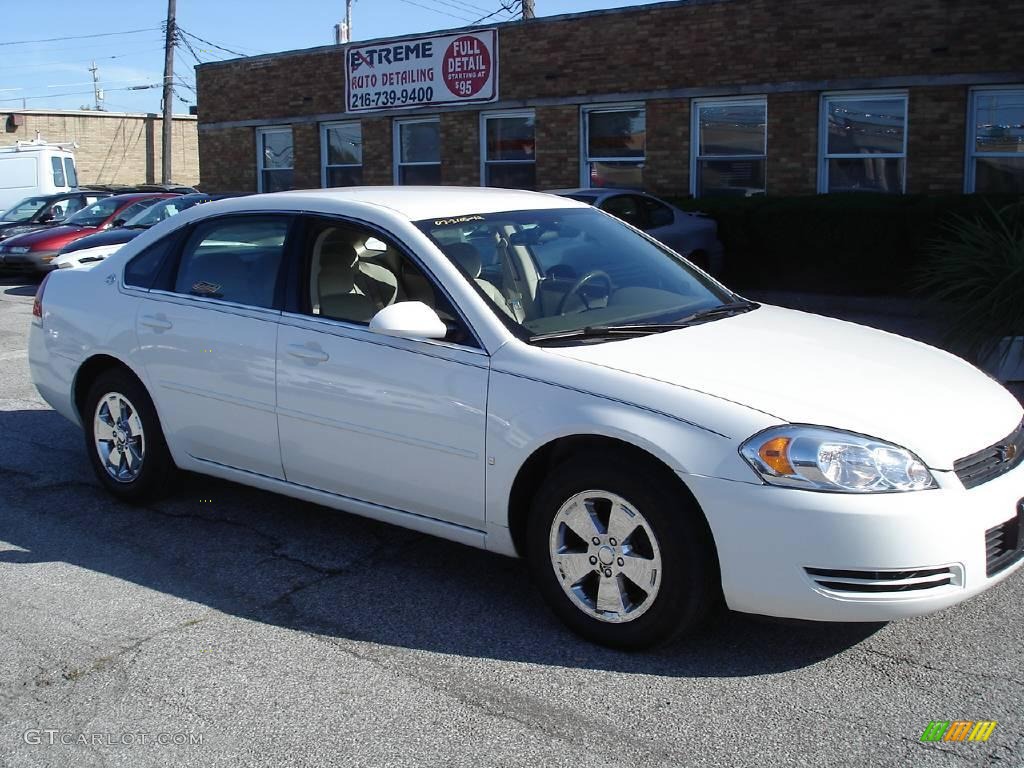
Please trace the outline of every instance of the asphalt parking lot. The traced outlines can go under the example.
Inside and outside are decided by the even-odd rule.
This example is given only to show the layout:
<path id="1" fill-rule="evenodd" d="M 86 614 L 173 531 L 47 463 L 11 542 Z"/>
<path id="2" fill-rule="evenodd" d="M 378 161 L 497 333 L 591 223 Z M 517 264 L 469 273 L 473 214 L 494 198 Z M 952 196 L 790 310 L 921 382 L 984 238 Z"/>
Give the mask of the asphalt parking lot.
<path id="1" fill-rule="evenodd" d="M 92 479 L 79 431 L 39 400 L 28 376 L 26 346 L 34 284 L 0 278 L 0 766 L 237 766 L 856 766 L 1019 765 L 1024 763 L 1024 573 L 983 595 L 938 615 L 886 625 L 781 624 L 724 612 L 702 636 L 646 653 L 626 654 L 591 646 L 570 634 L 546 611 L 520 563 L 392 527 L 217 480 L 187 475 L 173 498 L 141 509 L 114 502 Z M 920 736 L 930 720 L 998 720 L 988 743 L 921 743 Z"/>

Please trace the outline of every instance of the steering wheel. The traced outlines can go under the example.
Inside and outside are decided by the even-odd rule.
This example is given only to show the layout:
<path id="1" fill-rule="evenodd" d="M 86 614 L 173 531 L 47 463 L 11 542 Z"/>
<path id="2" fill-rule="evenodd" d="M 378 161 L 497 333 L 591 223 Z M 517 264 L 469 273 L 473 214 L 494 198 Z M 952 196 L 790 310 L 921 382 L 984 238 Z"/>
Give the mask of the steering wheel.
<path id="1" fill-rule="evenodd" d="M 591 270 L 578 279 L 561 299 L 555 312 L 560 315 L 564 314 L 564 310 L 569 298 L 577 294 L 585 306 L 586 310 L 590 310 L 591 306 L 582 290 L 588 283 L 596 279 L 603 280 L 607 287 L 607 297 L 611 295 L 613 288 L 612 280 L 606 272 L 599 270 Z"/>

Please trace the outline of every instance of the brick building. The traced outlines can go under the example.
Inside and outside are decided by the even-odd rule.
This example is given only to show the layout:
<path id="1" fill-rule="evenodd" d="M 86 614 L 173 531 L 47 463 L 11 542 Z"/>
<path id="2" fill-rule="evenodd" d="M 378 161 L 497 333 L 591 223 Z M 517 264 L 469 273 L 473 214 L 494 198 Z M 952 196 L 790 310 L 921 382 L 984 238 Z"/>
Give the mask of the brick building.
<path id="1" fill-rule="evenodd" d="M 550 188 L 608 184 L 642 187 L 661 194 L 796 194 L 850 190 L 902 192 L 1024 191 L 1024 0 L 890 0 L 686 0 L 570 15 L 438 33 L 465 36 L 493 28 L 497 46 L 483 57 L 496 87 L 485 103 L 461 103 L 444 92 L 449 103 L 400 108 L 405 97 L 419 98 L 426 90 L 378 89 L 376 105 L 361 92 L 354 76 L 388 69 L 381 61 L 416 56 L 423 40 L 399 38 L 324 47 L 205 64 L 197 68 L 200 161 L 205 187 L 211 190 L 261 190 L 353 184 L 432 183 Z"/>
<path id="2" fill-rule="evenodd" d="M 162 150 L 162 118 L 154 114 L 113 112 L 86 110 L 36 110 L 28 109 L 0 113 L 4 119 L 1 143 L 11 144 L 19 140 L 32 140 L 39 134 L 42 139 L 54 143 L 75 142 L 79 145 L 75 152 L 79 183 L 83 186 L 94 184 L 134 184 L 160 182 Z M 172 125 L 172 164 L 173 180 L 178 184 L 193 185 L 199 182 L 199 169 L 197 121 L 193 115 L 174 115 Z"/>

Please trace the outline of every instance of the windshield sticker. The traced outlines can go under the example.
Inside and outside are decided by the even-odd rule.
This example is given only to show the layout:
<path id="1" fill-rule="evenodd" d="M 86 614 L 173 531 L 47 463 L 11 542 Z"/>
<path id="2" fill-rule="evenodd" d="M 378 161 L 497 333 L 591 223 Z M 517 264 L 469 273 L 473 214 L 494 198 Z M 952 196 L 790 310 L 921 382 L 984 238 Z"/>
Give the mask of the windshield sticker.
<path id="1" fill-rule="evenodd" d="M 447 226 L 474 221 L 485 221 L 484 217 L 480 215 L 472 215 L 470 216 L 464 216 L 455 218 L 439 219 L 434 221 L 434 226 Z"/>

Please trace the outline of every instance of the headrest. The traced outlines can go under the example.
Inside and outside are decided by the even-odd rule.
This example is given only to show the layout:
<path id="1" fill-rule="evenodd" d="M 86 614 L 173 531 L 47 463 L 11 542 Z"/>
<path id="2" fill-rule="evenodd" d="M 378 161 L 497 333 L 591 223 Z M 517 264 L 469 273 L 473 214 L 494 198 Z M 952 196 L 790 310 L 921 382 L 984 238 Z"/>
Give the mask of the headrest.
<path id="1" fill-rule="evenodd" d="M 357 263 L 358 255 L 351 241 L 350 234 L 339 228 L 330 228 L 321 233 L 317 238 L 314 249 L 319 255 L 319 261 L 322 266 L 338 262 L 342 262 L 351 267 Z"/>
<path id="2" fill-rule="evenodd" d="M 480 276 L 482 269 L 482 261 L 478 250 L 472 244 L 459 242 L 444 246 L 441 250 L 467 272 L 471 278 L 475 279 Z"/>
<path id="3" fill-rule="evenodd" d="M 318 276 L 318 283 L 319 293 L 321 296 L 350 293 L 354 287 L 355 271 L 352 265 L 343 260 L 322 261 Z"/>

